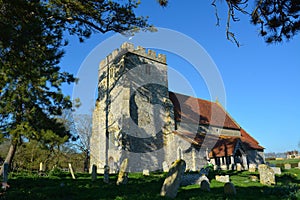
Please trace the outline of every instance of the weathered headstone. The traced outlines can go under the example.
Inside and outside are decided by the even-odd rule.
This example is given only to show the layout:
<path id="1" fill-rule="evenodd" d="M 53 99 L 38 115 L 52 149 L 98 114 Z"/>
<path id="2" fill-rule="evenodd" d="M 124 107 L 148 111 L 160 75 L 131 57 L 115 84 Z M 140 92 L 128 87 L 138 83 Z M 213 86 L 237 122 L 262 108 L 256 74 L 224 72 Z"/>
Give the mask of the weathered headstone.
<path id="1" fill-rule="evenodd" d="M 210 189 L 210 183 L 206 180 L 202 180 L 200 183 L 200 189 L 203 191 L 208 191 L 209 193 Z"/>
<path id="2" fill-rule="evenodd" d="M 238 171 L 242 171 L 242 165 L 239 163 L 237 163 L 236 166 L 236 170 Z"/>
<path id="3" fill-rule="evenodd" d="M 73 179 L 76 179 L 76 177 L 75 177 L 73 169 L 71 163 L 69 163 L 69 170 Z"/>
<path id="4" fill-rule="evenodd" d="M 285 164 L 284 165 L 284 169 L 288 170 L 291 169 L 291 164 L 287 163 Z"/>
<path id="5" fill-rule="evenodd" d="M 248 171 L 251 172 L 255 172 L 256 170 L 256 164 L 249 164 L 249 168 Z"/>
<path id="6" fill-rule="evenodd" d="M 275 181 L 275 174 L 273 170 L 269 166 L 264 164 L 260 164 L 258 167 L 258 169 L 260 177 L 260 183 L 264 185 L 269 185 L 277 183 Z"/>
<path id="7" fill-rule="evenodd" d="M 148 169 L 144 169 L 143 171 L 143 175 L 146 176 L 150 176 L 150 173 Z"/>
<path id="8" fill-rule="evenodd" d="M 128 158 L 125 158 L 122 162 L 120 168 L 120 170 L 118 176 L 117 182 L 116 184 L 118 185 L 123 184 L 127 184 L 128 180 L 128 174 L 127 170 L 128 166 Z"/>
<path id="9" fill-rule="evenodd" d="M 104 177 L 103 181 L 106 183 L 109 183 L 109 175 L 110 167 L 106 165 L 104 167 Z"/>
<path id="10" fill-rule="evenodd" d="M 271 168 L 274 172 L 276 174 L 280 175 L 281 173 L 281 168 L 279 167 L 271 167 Z"/>
<path id="11" fill-rule="evenodd" d="M 226 175 L 222 176 L 223 175 L 219 176 L 221 175 L 216 175 L 215 177 L 216 181 L 226 183 L 230 181 L 229 176 L 230 175 Z"/>
<path id="12" fill-rule="evenodd" d="M 227 165 L 221 165 L 221 170 L 227 170 L 227 168 L 228 170 Z"/>
<path id="13" fill-rule="evenodd" d="M 185 161 L 183 160 L 178 160 L 174 162 L 169 170 L 168 174 L 165 180 L 161 189 L 160 195 L 163 196 L 165 196 L 171 198 L 175 198 L 177 194 L 179 186 L 180 186 L 181 180 L 185 171 L 186 165 Z"/>
<path id="14" fill-rule="evenodd" d="M 169 167 L 166 161 L 163 161 L 162 165 L 163 167 L 163 172 L 168 172 L 169 171 Z"/>
<path id="15" fill-rule="evenodd" d="M 91 172 L 92 177 L 92 181 L 96 181 L 97 179 L 97 167 L 94 163 L 92 166 L 92 174 Z"/>
<path id="16" fill-rule="evenodd" d="M 236 190 L 234 184 L 231 182 L 227 182 L 226 184 L 225 182 L 224 189 L 224 194 L 227 195 L 236 195 Z"/>

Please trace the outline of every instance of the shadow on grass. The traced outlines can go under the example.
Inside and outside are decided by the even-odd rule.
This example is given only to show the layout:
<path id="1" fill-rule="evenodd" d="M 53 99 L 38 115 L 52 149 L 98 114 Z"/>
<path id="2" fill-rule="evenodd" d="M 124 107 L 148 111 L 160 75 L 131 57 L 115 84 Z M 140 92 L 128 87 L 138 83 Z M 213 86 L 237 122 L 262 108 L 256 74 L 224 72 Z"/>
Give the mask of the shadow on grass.
<path id="1" fill-rule="evenodd" d="M 9 181 L 11 188 L 0 199 L 11 199 L 16 200 L 20 199 L 49 200 L 91 200 L 120 199 L 128 200 L 135 199 L 148 200 L 169 199 L 160 196 L 160 191 L 166 174 L 152 174 L 149 176 L 144 176 L 140 174 L 129 174 L 129 184 L 116 186 L 117 175 L 110 176 L 110 183 L 106 185 L 103 181 L 103 176 L 99 175 L 97 180 L 92 183 L 90 174 L 76 174 L 77 180 L 72 180 L 70 174 L 64 174 L 67 176 L 39 177 L 29 177 L 13 176 Z M 276 176 L 277 186 L 263 186 L 258 182 L 253 182 L 249 181 L 249 175 L 258 175 L 258 173 L 240 172 L 234 171 L 230 172 L 226 171 L 221 173 L 229 174 L 233 183 L 235 184 L 237 195 L 233 197 L 225 197 L 223 188 L 224 184 L 211 179 L 211 191 L 207 192 L 201 191 L 199 185 L 192 185 L 180 188 L 176 199 L 188 199 L 192 200 L 203 199 L 263 199 L 284 199 L 292 196 L 294 191 L 299 190 L 299 176 L 291 173 L 285 173 L 280 176 Z"/>

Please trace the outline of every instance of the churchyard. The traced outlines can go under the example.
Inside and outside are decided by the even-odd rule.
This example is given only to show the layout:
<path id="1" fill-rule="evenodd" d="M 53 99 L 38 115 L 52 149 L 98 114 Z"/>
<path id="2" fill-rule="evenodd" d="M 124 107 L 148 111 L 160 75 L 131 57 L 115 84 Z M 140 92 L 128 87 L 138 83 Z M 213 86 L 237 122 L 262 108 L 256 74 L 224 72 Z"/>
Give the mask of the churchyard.
<path id="1" fill-rule="evenodd" d="M 127 182 L 123 184 L 116 184 L 118 179 L 118 174 L 113 175 L 109 175 L 109 181 L 105 184 L 103 175 L 98 174 L 96 178 L 87 173 L 75 173 L 75 179 L 73 179 L 71 173 L 67 171 L 63 171 L 56 169 L 42 175 L 37 173 L 27 172 L 10 173 L 8 177 L 8 183 L 10 187 L 7 191 L 1 194 L 1 199 L 41 199 L 45 200 L 50 199 L 79 199 L 142 199 L 170 199 L 169 197 L 161 196 L 161 192 L 163 184 L 167 179 L 169 173 L 156 172 L 158 173 L 146 172 L 144 176 L 142 173 L 129 173 Z M 253 172 L 245 171 L 211 171 L 207 174 L 209 191 L 201 189 L 199 183 L 188 185 L 182 185 L 178 187 L 175 199 L 189 199 L 193 200 L 200 199 L 300 199 L 300 194 L 299 190 L 300 184 L 300 169 L 296 168 L 287 169 L 281 168 L 281 175 L 276 174 L 276 184 L 268 185 L 261 184 L 259 180 L 260 176 L 258 171 Z M 224 195 L 224 186 L 226 183 L 217 181 L 220 177 L 226 179 L 228 175 L 230 178 L 230 184 L 234 185 L 236 195 Z M 194 176 L 198 176 L 199 173 L 189 173 L 185 172 L 184 177 Z"/>

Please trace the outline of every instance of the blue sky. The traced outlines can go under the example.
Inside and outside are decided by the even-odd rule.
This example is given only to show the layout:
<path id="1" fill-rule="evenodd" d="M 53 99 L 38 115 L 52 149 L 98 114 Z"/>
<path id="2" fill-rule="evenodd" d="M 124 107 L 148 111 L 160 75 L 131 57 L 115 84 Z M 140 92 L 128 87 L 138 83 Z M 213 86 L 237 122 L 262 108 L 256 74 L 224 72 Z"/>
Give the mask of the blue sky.
<path id="1" fill-rule="evenodd" d="M 299 58 L 300 42 L 299 36 L 294 37 L 291 41 L 280 44 L 270 45 L 266 44 L 262 38 L 258 36 L 258 28 L 249 23 L 249 19 L 244 16 L 240 15 L 240 22 L 232 23 L 232 29 L 242 46 L 238 48 L 235 44 L 227 40 L 225 35 L 226 15 L 226 4 L 219 2 L 218 7 L 219 15 L 221 19 L 219 27 L 215 26 L 216 22 L 214 11 L 210 1 L 193 0 L 183 3 L 172 0 L 167 8 L 160 7 L 155 0 L 143 0 L 137 13 L 149 16 L 149 22 L 158 27 L 166 28 L 183 33 L 199 43 L 209 55 L 217 67 L 222 78 L 226 93 L 226 103 L 225 108 L 234 119 L 266 148 L 265 152 L 282 152 L 299 148 L 300 134 L 298 127 L 300 123 L 300 94 L 299 90 L 300 82 L 300 62 Z M 83 43 L 79 43 L 74 37 L 69 37 L 70 45 L 65 49 L 66 53 L 61 65 L 63 70 L 77 74 L 80 67 L 92 50 L 100 43 L 115 34 L 109 33 L 107 34 L 96 34 Z M 169 77 L 169 86 L 171 90 L 206 99 L 212 100 L 205 84 L 201 77 L 193 78 L 193 72 L 189 70 L 187 61 L 175 55 L 167 54 L 168 65 L 175 69 L 181 70 L 196 92 L 192 94 L 178 83 L 174 77 Z M 63 89 L 68 94 L 72 95 L 72 85 Z M 89 66 L 97 70 L 98 65 Z M 96 59 L 96 63 L 103 58 Z"/>

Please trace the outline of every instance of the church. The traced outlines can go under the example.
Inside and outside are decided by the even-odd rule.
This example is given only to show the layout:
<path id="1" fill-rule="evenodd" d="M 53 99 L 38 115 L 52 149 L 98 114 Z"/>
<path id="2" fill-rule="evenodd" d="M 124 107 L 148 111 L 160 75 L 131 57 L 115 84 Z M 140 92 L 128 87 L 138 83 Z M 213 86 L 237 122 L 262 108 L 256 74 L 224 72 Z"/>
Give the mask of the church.
<path id="1" fill-rule="evenodd" d="M 250 164 L 258 165 L 264 162 L 264 148 L 230 116 L 218 101 L 213 102 L 169 91 L 168 86 L 168 67 L 165 55 L 161 54 L 156 55 L 156 52 L 150 49 L 146 52 L 145 48 L 138 46 L 136 49 L 132 43 L 124 43 L 120 48 L 115 50 L 100 62 L 98 78 L 98 94 L 93 115 L 93 127 L 90 145 L 90 166 L 96 165 L 98 173 L 103 173 L 105 165 L 109 167 L 110 173 L 118 172 L 121 162 L 128 157 L 128 171 L 133 172 L 139 172 L 145 169 L 152 171 L 165 171 L 176 159 L 183 159 L 186 163 L 186 169 L 192 171 L 198 171 L 207 164 L 212 164 L 215 169 L 236 169 L 237 164 L 246 170 Z"/>

